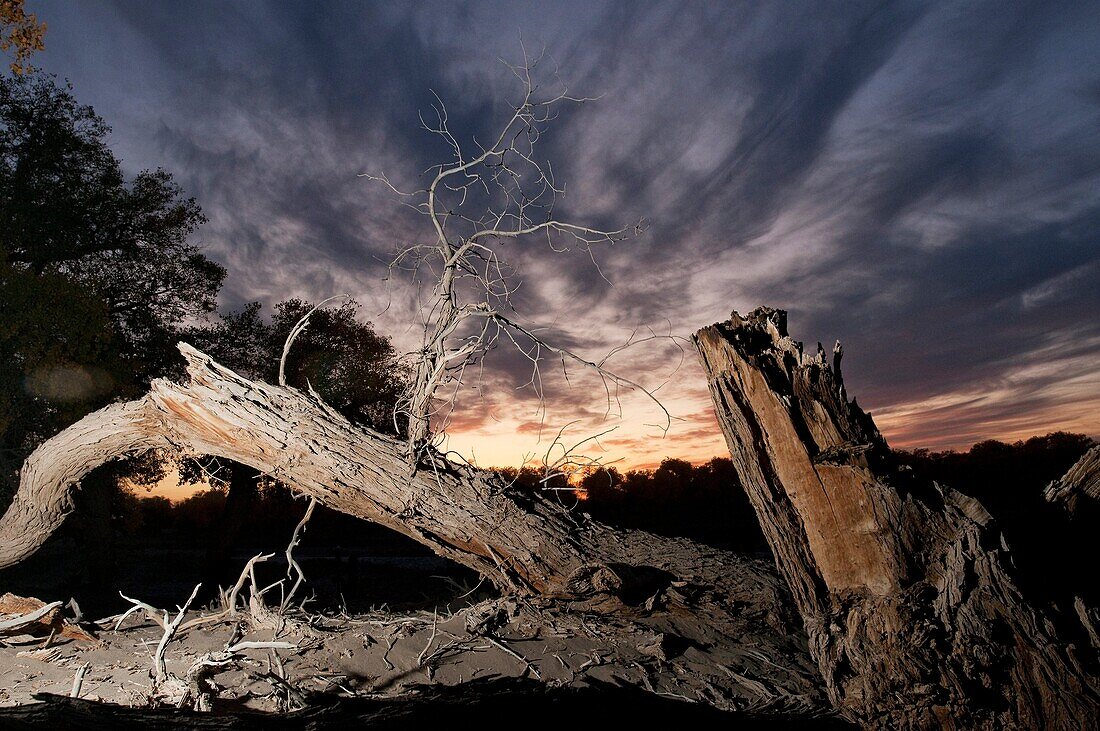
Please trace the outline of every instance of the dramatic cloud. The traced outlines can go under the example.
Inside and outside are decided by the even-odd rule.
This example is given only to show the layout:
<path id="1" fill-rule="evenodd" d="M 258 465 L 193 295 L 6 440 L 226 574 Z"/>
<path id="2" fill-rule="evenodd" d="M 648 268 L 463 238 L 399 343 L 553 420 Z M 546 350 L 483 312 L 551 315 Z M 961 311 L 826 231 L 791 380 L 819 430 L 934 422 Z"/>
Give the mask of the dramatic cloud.
<path id="1" fill-rule="evenodd" d="M 357 174 L 377 170 L 408 184 L 447 151 L 417 127 L 417 111 L 430 108 L 433 89 L 447 103 L 453 127 L 461 138 L 488 137 L 515 88 L 497 57 L 516 59 L 521 44 L 546 48 L 573 89 L 602 99 L 564 112 L 540 149 L 569 189 L 564 214 L 603 225 L 651 221 L 646 235 L 602 252 L 599 272 L 586 257 L 517 250 L 515 262 L 525 282 L 517 302 L 528 319 L 570 346 L 599 356 L 641 326 L 682 334 L 762 303 L 788 308 L 793 332 L 808 340 L 841 338 L 849 355 L 848 385 L 898 446 L 959 447 L 987 437 L 1014 438 L 1061 428 L 1100 434 L 1100 55 L 1100 5 L 1074 2 L 649 4 L 628 2 L 422 4 L 78 3 L 38 2 L 50 29 L 41 66 L 73 80 L 77 94 L 114 125 L 113 145 L 131 170 L 160 165 L 171 170 L 211 217 L 202 237 L 212 256 L 230 267 L 224 305 L 350 292 L 402 348 L 417 340 L 415 293 L 408 281 L 384 281 L 386 254 L 424 235 L 423 223 Z M 677 419 L 662 438 L 660 411 L 634 393 L 620 402 L 625 418 L 607 420 L 608 404 L 597 378 L 547 373 L 545 411 L 520 387 L 532 374 L 523 357 L 498 351 L 478 393 L 464 394 L 452 419 L 452 446 L 484 463 L 517 462 L 525 452 L 540 454 L 564 423 L 580 437 L 619 424 L 601 443 L 607 455 L 631 465 L 654 464 L 667 454 L 703 460 L 723 449 L 694 353 L 670 378 L 680 355 L 676 348 L 656 346 L 621 356 L 621 369 L 655 387 Z"/>

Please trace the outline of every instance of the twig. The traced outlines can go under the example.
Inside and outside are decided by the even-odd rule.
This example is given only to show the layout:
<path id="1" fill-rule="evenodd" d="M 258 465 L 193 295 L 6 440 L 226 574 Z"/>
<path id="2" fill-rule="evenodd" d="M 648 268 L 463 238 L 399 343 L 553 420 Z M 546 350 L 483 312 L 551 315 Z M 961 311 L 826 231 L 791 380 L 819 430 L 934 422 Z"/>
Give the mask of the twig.
<path id="1" fill-rule="evenodd" d="M 236 612 L 238 595 L 247 580 L 251 577 L 252 585 L 252 590 L 256 591 L 255 568 L 255 564 L 268 560 L 274 556 L 273 552 L 272 554 L 258 554 L 250 559 L 245 565 L 236 583 L 226 595 L 223 603 L 226 610 L 231 614 Z"/>
<path id="2" fill-rule="evenodd" d="M 286 387 L 285 369 L 286 361 L 292 345 L 297 338 L 306 328 L 308 324 L 309 317 L 315 312 L 326 304 L 337 299 L 344 298 L 350 299 L 350 295 L 344 294 L 327 298 L 316 305 L 299 320 L 291 330 L 285 342 L 279 365 L 278 378 L 278 385 Z"/>
<path id="3" fill-rule="evenodd" d="M 308 506 L 303 517 L 294 529 L 291 539 L 286 549 L 285 554 L 288 563 L 287 574 L 288 579 L 292 576 L 292 571 L 297 572 L 297 578 L 288 594 L 284 597 L 280 605 L 280 612 L 285 612 L 304 579 L 304 573 L 293 555 L 293 551 L 300 541 L 303 534 L 317 504 L 317 499 L 311 495 Z"/>
<path id="4" fill-rule="evenodd" d="M 299 648 L 299 644 L 282 641 L 241 641 L 227 647 L 226 651 L 232 653 L 238 653 L 244 650 L 251 649 L 295 650 Z"/>
<path id="5" fill-rule="evenodd" d="M 132 607 L 125 612 L 116 616 L 114 631 L 118 632 L 122 624 L 129 616 L 138 611 L 144 611 L 148 619 L 152 620 L 163 629 L 167 629 L 166 621 L 161 615 L 167 616 L 167 611 L 156 608 L 142 601 L 126 596 L 120 590 L 119 595 L 124 599 L 132 603 Z M 221 620 L 231 612 L 224 611 L 217 614 L 195 618 L 180 625 L 176 632 L 177 635 L 181 635 L 185 632 L 199 626 Z M 97 625 L 104 623 L 112 618 L 97 621 Z"/>
<path id="6" fill-rule="evenodd" d="M 187 601 L 180 607 L 175 619 L 169 621 L 169 615 L 167 610 L 164 615 L 164 633 L 158 645 L 154 656 L 155 684 L 159 685 L 167 680 L 168 674 L 164 657 L 167 646 L 174 636 L 181 623 L 190 604 L 195 600 L 202 583 L 196 585 Z"/>
<path id="7" fill-rule="evenodd" d="M 75 674 L 70 694 L 70 698 L 79 698 L 85 676 L 90 666 L 87 662 L 78 668 Z"/>
<path id="8" fill-rule="evenodd" d="M 538 670 L 531 662 L 515 651 L 510 648 L 501 641 L 489 635 L 485 635 L 485 638 L 492 644 L 525 665 L 526 670 L 531 672 L 535 678 L 541 680 L 541 675 Z"/>
<path id="9" fill-rule="evenodd" d="M 433 619 L 431 633 L 427 643 L 421 652 L 418 657 L 417 664 L 418 666 L 423 665 L 425 656 L 436 638 L 438 615 L 437 611 L 433 613 Z"/>

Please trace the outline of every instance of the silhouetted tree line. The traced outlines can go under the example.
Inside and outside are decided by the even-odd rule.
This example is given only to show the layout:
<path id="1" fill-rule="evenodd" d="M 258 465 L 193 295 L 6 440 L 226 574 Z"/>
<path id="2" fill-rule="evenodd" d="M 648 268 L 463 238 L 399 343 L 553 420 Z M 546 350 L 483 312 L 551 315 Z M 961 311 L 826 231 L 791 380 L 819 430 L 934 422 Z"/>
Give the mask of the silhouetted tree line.
<path id="1" fill-rule="evenodd" d="M 562 477 L 543 483 L 543 472 L 532 467 L 503 469 L 503 473 L 517 484 L 532 490 L 551 488 L 568 504 L 576 503 L 576 509 L 607 523 L 625 528 L 640 529 L 664 535 L 686 537 L 716 546 L 749 552 L 768 551 L 752 508 L 739 482 L 729 458 L 716 458 L 697 466 L 681 459 L 665 458 L 657 469 L 620 471 L 613 467 L 585 474 L 575 491 L 569 490 Z"/>
<path id="2" fill-rule="evenodd" d="M 120 490 L 113 496 L 112 519 L 118 539 L 133 545 L 176 545 L 203 549 L 218 538 L 228 493 L 225 488 L 203 489 L 180 501 L 172 502 L 165 497 L 143 495 L 139 490 Z M 303 516 L 306 502 L 281 483 L 270 480 L 259 480 L 245 520 L 246 529 L 236 533 L 232 548 L 238 553 L 268 552 L 284 548 L 294 528 Z M 311 518 L 303 544 L 307 549 L 368 547 L 382 555 L 431 555 L 427 548 L 392 531 L 319 505 Z"/>

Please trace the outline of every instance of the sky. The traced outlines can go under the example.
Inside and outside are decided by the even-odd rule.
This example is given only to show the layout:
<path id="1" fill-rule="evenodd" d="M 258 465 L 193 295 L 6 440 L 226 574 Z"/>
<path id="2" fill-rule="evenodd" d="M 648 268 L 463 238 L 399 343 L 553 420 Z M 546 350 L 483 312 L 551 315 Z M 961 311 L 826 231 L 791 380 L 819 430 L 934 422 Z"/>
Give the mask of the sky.
<path id="1" fill-rule="evenodd" d="M 563 110 L 538 147 L 568 191 L 561 211 L 572 220 L 609 226 L 647 220 L 644 234 L 596 252 L 599 270 L 585 254 L 556 254 L 534 244 L 507 249 L 522 285 L 515 302 L 523 320 L 567 347 L 598 357 L 639 330 L 682 335 L 762 304 L 788 309 L 791 335 L 808 343 L 843 341 L 847 387 L 895 447 L 964 448 L 987 437 L 1011 440 L 1061 429 L 1100 435 L 1100 2 L 610 2 L 498 3 L 27 2 L 49 28 L 37 66 L 71 80 L 77 99 L 94 107 L 113 127 L 110 143 L 130 173 L 161 165 L 199 202 L 210 219 L 198 235 L 208 255 L 229 268 L 221 306 L 349 293 L 363 304 L 362 314 L 405 351 L 418 346 L 417 292 L 411 279 L 387 276 L 386 257 L 397 247 L 430 238 L 429 225 L 360 173 L 383 173 L 415 188 L 420 172 L 449 154 L 418 122 L 438 93 L 461 140 L 486 139 L 501 122 L 518 87 L 501 60 L 519 61 L 522 49 L 545 49 L 547 61 L 575 93 L 600 99 Z M 587 449 L 624 467 L 654 466 L 666 455 L 698 461 L 726 453 L 695 353 L 658 339 L 615 357 L 612 366 L 654 389 L 675 419 L 663 430 L 661 411 L 635 393 L 609 407 L 598 382 L 572 370 L 567 380 L 547 366 L 545 409 L 527 388 L 529 363 L 502 348 L 490 354 L 480 388 L 460 395 L 447 446 L 485 466 L 543 457 L 560 427 L 574 441 L 611 429 Z"/>

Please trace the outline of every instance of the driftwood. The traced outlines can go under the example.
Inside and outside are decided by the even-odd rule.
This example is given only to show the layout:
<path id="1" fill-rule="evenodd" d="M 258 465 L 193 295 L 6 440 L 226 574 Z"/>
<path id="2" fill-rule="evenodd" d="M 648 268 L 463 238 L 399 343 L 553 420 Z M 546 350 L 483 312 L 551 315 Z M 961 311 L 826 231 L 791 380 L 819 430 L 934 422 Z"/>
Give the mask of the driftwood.
<path id="1" fill-rule="evenodd" d="M 35 552 L 72 510 L 72 491 L 91 470 L 111 460 L 154 447 L 223 457 L 268 473 L 330 507 L 385 526 L 413 538 L 443 556 L 484 574 L 502 588 L 523 595 L 583 596 L 595 592 L 623 594 L 646 589 L 657 571 L 712 579 L 744 597 L 774 595 L 774 577 L 753 563 L 689 541 L 663 538 L 636 531 L 619 531 L 573 512 L 552 500 L 511 485 L 497 474 L 448 461 L 438 455 L 411 469 L 401 441 L 355 426 L 320 402 L 295 390 L 250 381 L 217 364 L 190 346 L 181 344 L 191 381 L 185 385 L 158 379 L 143 399 L 112 405 L 91 414 L 40 446 L 24 463 L 18 491 L 0 523 L 0 569 L 18 562 Z"/>
<path id="2" fill-rule="evenodd" d="M 63 602 L 57 601 L 47 603 L 33 597 L 21 597 L 8 592 L 0 596 L 0 643 L 13 642 L 17 639 L 29 639 L 37 637 L 58 638 L 92 641 L 96 639 L 75 622 L 71 622 L 63 616 Z M 70 605 L 76 607 L 75 602 L 70 601 Z"/>
<path id="3" fill-rule="evenodd" d="M 155 381 L 145 398 L 100 409 L 41 445 L 25 462 L 15 500 L 0 521 L 0 569 L 33 554 L 72 509 L 71 493 L 91 470 L 112 459 L 154 448 L 219 456 L 268 473 L 327 506 L 391 528 L 488 577 L 504 591 L 554 612 L 573 609 L 621 616 L 639 631 L 659 632 L 703 655 L 747 648 L 731 656 L 751 658 L 752 671 L 706 700 L 720 707 L 781 707 L 811 712 L 826 707 L 802 633 L 781 580 L 767 562 L 680 539 L 612 528 L 562 506 L 551 494 L 523 490 L 495 473 L 457 464 L 429 450 L 423 462 L 410 466 L 404 442 L 355 426 L 312 396 L 293 389 L 249 381 L 183 344 L 190 382 Z"/>
<path id="4" fill-rule="evenodd" d="M 1100 721 L 1094 649 L 1070 641 L 1080 630 L 1020 593 L 1007 544 L 979 502 L 945 486 L 921 483 L 895 465 L 887 445 L 868 414 L 847 399 L 840 369 L 841 350 L 838 342 L 830 364 L 821 345 L 812 355 L 787 335 L 785 311 L 760 308 L 749 315 L 701 329 L 695 336 L 719 419 L 734 462 L 807 628 L 811 648 L 834 706 L 866 726 L 888 728 L 1095 728 Z M 1084 467 L 1072 484 L 1086 484 Z M 1051 488 L 1055 496 L 1078 488 Z"/>

